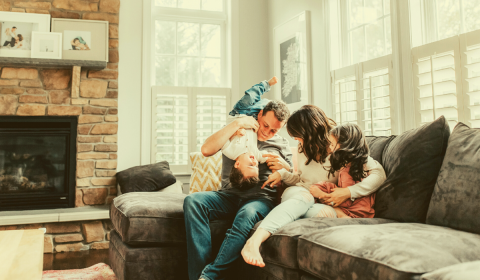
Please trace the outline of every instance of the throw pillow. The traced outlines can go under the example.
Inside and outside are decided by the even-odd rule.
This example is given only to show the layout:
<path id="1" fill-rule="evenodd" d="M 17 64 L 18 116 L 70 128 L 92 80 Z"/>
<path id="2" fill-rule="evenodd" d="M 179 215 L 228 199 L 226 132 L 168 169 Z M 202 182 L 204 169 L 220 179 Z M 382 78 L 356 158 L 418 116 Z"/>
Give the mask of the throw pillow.
<path id="1" fill-rule="evenodd" d="M 446 150 L 450 131 L 448 124 L 443 115 L 433 122 L 424 125 L 418 128 L 407 131 L 402 134 L 397 136 L 386 146 L 382 156 L 382 164 L 387 175 L 387 179 L 376 193 L 375 210 L 377 218 L 382 218 L 391 219 L 402 222 L 406 222 L 425 223 L 428 207 L 431 197 Z"/>
<path id="2" fill-rule="evenodd" d="M 222 157 L 222 153 L 220 152 L 210 157 L 205 157 L 202 153 L 198 152 L 190 153 L 190 158 L 192 165 L 192 174 L 190 180 L 190 188 L 189 193 L 192 193 L 206 191 L 218 191 L 221 187 L 221 179 Z"/>
<path id="3" fill-rule="evenodd" d="M 133 167 L 116 174 L 117 181 L 120 187 L 122 193 L 135 192 L 149 192 L 158 191 L 175 183 L 176 179 L 170 170 L 168 161 L 163 161 L 158 163 L 148 165 Z"/>
<path id="4" fill-rule="evenodd" d="M 427 224 L 443 226 L 474 233 L 480 234 L 480 220 L 478 216 L 480 212 L 480 157 L 479 153 L 480 149 L 480 129 L 472 129 L 462 123 L 458 123 L 449 139 L 446 153 L 430 203 L 427 218 Z"/>
<path id="5" fill-rule="evenodd" d="M 370 152 L 370 156 L 381 164 L 383 165 L 383 161 L 382 159 L 385 148 L 396 136 L 392 135 L 393 136 L 368 136 L 367 135 L 366 140 L 368 144 Z"/>

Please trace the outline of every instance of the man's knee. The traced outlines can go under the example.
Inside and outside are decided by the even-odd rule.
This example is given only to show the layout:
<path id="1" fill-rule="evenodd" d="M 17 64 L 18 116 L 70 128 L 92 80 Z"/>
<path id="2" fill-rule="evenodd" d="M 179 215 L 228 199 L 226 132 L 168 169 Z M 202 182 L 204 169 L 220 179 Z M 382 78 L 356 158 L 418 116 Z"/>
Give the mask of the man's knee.
<path id="1" fill-rule="evenodd" d="M 183 208 L 185 213 L 188 213 L 190 210 L 197 209 L 203 206 L 203 202 L 204 200 L 200 194 L 201 193 L 194 193 L 187 196 L 184 201 Z"/>
<path id="2" fill-rule="evenodd" d="M 264 218 L 269 213 L 266 213 L 270 211 L 262 211 L 253 206 L 251 207 L 245 207 L 240 210 L 237 214 L 237 218 L 242 220 L 245 221 L 249 221 L 253 223 L 255 223 L 259 221 Z"/>

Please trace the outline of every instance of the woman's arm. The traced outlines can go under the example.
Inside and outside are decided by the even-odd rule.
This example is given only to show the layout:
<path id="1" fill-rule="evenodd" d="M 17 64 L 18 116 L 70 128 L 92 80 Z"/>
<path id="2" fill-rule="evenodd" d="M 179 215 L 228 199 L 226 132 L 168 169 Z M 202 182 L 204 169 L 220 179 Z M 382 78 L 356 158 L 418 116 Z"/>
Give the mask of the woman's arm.
<path id="1" fill-rule="evenodd" d="M 301 181 L 301 171 L 298 171 L 298 173 L 292 173 L 286 170 L 287 169 L 282 169 L 277 171 L 281 176 L 281 180 L 287 185 L 289 186 L 293 186 L 297 184 L 297 183 Z"/>
<path id="2" fill-rule="evenodd" d="M 357 198 L 367 196 L 377 191 L 386 179 L 386 175 L 383 168 L 377 161 L 370 157 L 368 157 L 368 162 L 364 166 L 364 170 L 368 170 L 369 174 L 363 181 L 356 184 L 350 187 L 351 198 Z"/>

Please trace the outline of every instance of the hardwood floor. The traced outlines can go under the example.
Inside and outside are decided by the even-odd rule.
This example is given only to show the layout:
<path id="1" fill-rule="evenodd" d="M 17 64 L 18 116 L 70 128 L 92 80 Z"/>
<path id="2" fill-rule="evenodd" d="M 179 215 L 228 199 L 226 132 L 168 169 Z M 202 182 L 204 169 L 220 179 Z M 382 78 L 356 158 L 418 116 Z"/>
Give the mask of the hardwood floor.
<path id="1" fill-rule="evenodd" d="M 44 254 L 43 270 L 56 270 L 79 269 L 89 267 L 98 263 L 104 263 L 109 265 L 109 257 L 108 249 L 104 250 L 94 250 L 75 252 L 71 252 L 51 254 Z"/>

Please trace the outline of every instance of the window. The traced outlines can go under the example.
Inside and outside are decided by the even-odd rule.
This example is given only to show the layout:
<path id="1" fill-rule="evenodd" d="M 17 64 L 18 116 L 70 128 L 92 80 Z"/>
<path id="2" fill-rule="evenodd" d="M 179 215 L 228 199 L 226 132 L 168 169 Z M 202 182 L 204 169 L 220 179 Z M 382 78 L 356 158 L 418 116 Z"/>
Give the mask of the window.
<path id="1" fill-rule="evenodd" d="M 153 87 L 152 104 L 152 109 L 155 113 L 152 120 L 154 133 L 153 137 L 152 158 L 152 162 L 168 161 L 173 172 L 178 174 L 181 173 L 185 174 L 190 172 L 190 164 L 189 155 L 191 152 L 200 151 L 202 145 L 207 138 L 225 125 L 227 116 L 227 109 L 230 102 L 228 97 L 230 94 L 230 89 L 196 88 L 174 87 L 157 87 Z"/>
<path id="2" fill-rule="evenodd" d="M 388 136 L 392 134 L 391 103 L 392 93 L 392 88 L 390 83 L 392 70 L 391 67 L 391 55 L 389 55 L 332 71 L 332 82 L 335 117 L 337 124 L 353 123 L 359 125 L 364 131 L 365 135 Z"/>
<path id="3" fill-rule="evenodd" d="M 154 84 L 160 86 L 220 87 L 226 84 L 225 68 L 226 58 L 225 46 L 226 42 L 225 28 L 226 24 L 226 15 L 223 0 L 155 0 L 157 6 L 154 10 L 154 19 L 153 28 L 155 36 L 153 53 L 155 58 L 154 73 L 155 80 Z"/>
<path id="4" fill-rule="evenodd" d="M 229 106 L 231 90 L 226 87 L 226 38 L 227 14 L 224 0 L 152 0 L 151 17 L 151 52 L 150 64 L 152 91 L 151 89 L 152 131 L 150 155 L 151 162 L 169 161 L 171 170 L 176 174 L 187 174 L 191 172 L 189 154 L 200 150 L 202 145 L 207 138 L 225 125 Z"/>

